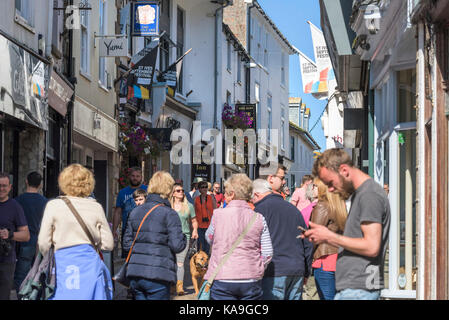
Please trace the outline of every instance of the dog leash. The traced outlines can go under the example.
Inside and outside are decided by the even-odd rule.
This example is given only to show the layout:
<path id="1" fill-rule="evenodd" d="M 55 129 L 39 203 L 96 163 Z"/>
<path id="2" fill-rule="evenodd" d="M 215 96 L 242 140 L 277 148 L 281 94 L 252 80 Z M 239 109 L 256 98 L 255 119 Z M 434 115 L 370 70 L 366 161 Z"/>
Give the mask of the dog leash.
<path id="1" fill-rule="evenodd" d="M 255 223 L 258 213 L 256 212 L 255 211 L 252 218 L 242 233 L 234 243 L 230 249 L 225 256 L 224 256 L 214 272 L 213 273 L 210 279 L 207 280 L 207 284 L 205 288 L 204 289 L 205 292 L 208 292 L 215 278 L 220 270 L 229 258 L 235 249 L 240 243 L 249 231 L 252 226 Z"/>

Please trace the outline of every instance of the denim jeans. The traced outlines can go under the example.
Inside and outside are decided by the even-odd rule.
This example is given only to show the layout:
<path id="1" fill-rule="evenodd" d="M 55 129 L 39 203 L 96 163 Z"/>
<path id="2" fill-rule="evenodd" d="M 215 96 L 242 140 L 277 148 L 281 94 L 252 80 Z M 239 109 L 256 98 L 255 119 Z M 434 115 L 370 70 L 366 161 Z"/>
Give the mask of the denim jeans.
<path id="1" fill-rule="evenodd" d="M 9 300 L 10 294 L 10 292 L 13 286 L 14 271 L 15 267 L 15 263 L 13 262 L 0 262 L 0 300 Z"/>
<path id="2" fill-rule="evenodd" d="M 336 292 L 335 283 L 335 272 L 331 271 L 324 271 L 322 267 L 318 268 L 314 268 L 314 277 L 316 286 L 319 296 L 321 300 L 334 300 Z"/>
<path id="3" fill-rule="evenodd" d="M 36 252 L 36 246 L 24 246 L 20 245 L 15 269 L 14 278 L 14 284 L 16 291 L 19 291 L 20 286 L 30 270 L 34 261 L 35 256 Z"/>
<path id="4" fill-rule="evenodd" d="M 198 237 L 199 243 L 199 248 L 201 248 L 201 250 L 205 252 L 209 255 L 210 250 L 210 246 L 206 239 L 205 232 L 206 234 L 207 228 L 198 228 L 198 233 L 199 239 Z"/>
<path id="5" fill-rule="evenodd" d="M 339 291 L 335 296 L 334 300 L 378 300 L 380 297 L 380 290 L 373 291 L 369 291 L 360 289 L 346 289 Z"/>
<path id="6" fill-rule="evenodd" d="M 211 300 L 260 300 L 262 297 L 262 281 L 260 280 L 256 282 L 243 283 L 231 282 L 224 282 L 217 280 L 214 281 L 210 291 Z"/>
<path id="7" fill-rule="evenodd" d="M 165 281 L 155 280 L 150 280 L 142 278 L 132 278 L 130 282 L 130 288 L 133 290 L 136 300 L 170 300 L 170 283 Z"/>
<path id="8" fill-rule="evenodd" d="M 302 300 L 303 284 L 304 280 L 304 276 L 282 276 L 278 277 L 264 277 L 262 281 L 263 295 L 262 300 Z"/>
<path id="9" fill-rule="evenodd" d="M 187 243 L 187 244 L 185 248 L 182 252 L 176 254 L 177 272 L 177 280 L 180 281 L 184 281 L 184 277 L 185 273 L 184 266 L 188 250 L 189 250 L 190 244 L 190 235 L 187 235 L 186 233 Z"/>

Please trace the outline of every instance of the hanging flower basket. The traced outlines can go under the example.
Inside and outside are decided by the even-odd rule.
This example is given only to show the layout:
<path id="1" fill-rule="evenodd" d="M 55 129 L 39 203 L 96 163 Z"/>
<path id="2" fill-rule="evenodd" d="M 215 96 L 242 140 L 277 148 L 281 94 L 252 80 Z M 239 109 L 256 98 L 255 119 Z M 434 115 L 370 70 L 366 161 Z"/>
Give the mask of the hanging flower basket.
<path id="1" fill-rule="evenodd" d="M 240 129 L 244 130 L 252 127 L 253 122 L 249 116 L 244 112 L 238 112 L 234 111 L 232 107 L 226 104 L 225 103 L 222 113 L 222 121 L 224 125 L 228 128 L 233 129 Z"/>
<path id="2" fill-rule="evenodd" d="M 154 157 L 158 156 L 160 151 L 159 150 L 157 143 L 151 140 L 146 131 L 144 127 L 143 127 L 138 124 L 131 126 L 125 123 L 120 123 L 119 142 L 119 149 L 121 154 L 126 154 L 132 156 L 139 157 L 143 155 L 150 155 Z"/>

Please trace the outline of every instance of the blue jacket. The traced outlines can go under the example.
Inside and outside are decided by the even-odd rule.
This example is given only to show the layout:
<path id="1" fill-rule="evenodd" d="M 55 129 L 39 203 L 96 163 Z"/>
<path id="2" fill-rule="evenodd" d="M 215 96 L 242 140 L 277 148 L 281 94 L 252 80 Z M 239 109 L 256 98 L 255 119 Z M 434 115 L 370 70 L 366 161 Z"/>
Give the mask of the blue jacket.
<path id="1" fill-rule="evenodd" d="M 284 200 L 281 195 L 273 193 L 268 195 L 255 204 L 255 211 L 263 215 L 267 223 L 272 242 L 274 254 L 271 262 L 268 266 L 264 276 L 274 277 L 285 276 L 302 276 L 306 277 L 310 276 L 313 253 L 313 244 L 306 239 L 295 238 L 302 233 L 296 226 L 300 226 L 307 228 L 301 213 L 295 206 Z"/>
<path id="2" fill-rule="evenodd" d="M 158 194 L 149 194 L 146 200 L 146 203 L 133 209 L 129 216 L 126 229 L 123 240 L 123 249 L 129 250 L 135 237 L 138 228 L 143 218 L 147 212 L 157 204 L 164 204 L 150 213 L 142 226 L 136 241 L 128 264 L 127 273 L 127 277 L 137 277 L 152 280 L 161 280 L 176 283 L 176 259 L 175 254 L 184 250 L 187 244 L 186 238 L 182 231 L 181 222 L 177 213 L 171 207 L 167 199 L 162 199 Z"/>

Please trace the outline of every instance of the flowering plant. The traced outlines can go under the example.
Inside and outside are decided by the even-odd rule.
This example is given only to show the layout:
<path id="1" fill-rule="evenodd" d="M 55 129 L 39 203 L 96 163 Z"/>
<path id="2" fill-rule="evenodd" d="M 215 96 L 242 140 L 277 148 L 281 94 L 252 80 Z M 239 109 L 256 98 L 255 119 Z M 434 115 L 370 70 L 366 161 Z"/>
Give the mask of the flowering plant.
<path id="1" fill-rule="evenodd" d="M 249 117 L 247 113 L 234 111 L 232 107 L 226 104 L 225 103 L 222 113 L 222 120 L 226 127 L 236 129 L 240 129 L 244 130 L 249 128 L 253 125 L 253 120 Z"/>
<path id="2" fill-rule="evenodd" d="M 120 123 L 119 142 L 119 149 L 122 154 L 127 153 L 134 156 L 139 156 L 143 154 L 150 154 L 156 158 L 159 153 L 157 144 L 152 141 L 148 135 L 144 127 L 143 127 L 138 124 L 131 126 L 125 123 Z"/>

